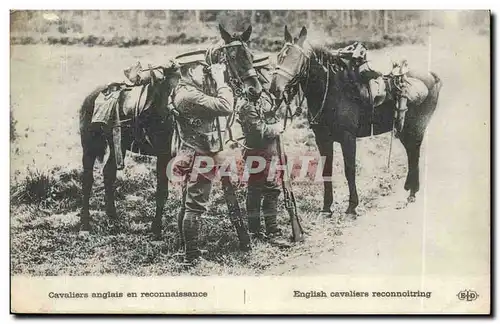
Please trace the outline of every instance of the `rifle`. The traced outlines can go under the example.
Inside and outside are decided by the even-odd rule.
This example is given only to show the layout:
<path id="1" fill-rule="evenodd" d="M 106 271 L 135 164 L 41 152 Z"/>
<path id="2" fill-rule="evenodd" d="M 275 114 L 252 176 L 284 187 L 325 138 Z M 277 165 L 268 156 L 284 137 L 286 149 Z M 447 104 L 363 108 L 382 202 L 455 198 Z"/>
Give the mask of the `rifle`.
<path id="1" fill-rule="evenodd" d="M 282 179 L 281 179 L 284 198 L 285 207 L 290 217 L 290 221 L 292 229 L 292 242 L 300 242 L 304 240 L 304 231 L 300 223 L 297 211 L 296 203 L 292 189 L 288 172 L 287 170 L 284 170 Z M 282 163 L 286 166 L 286 157 L 282 140 L 281 134 L 276 137 L 278 154 Z"/>
<path id="2" fill-rule="evenodd" d="M 240 250 L 247 251 L 251 250 L 251 243 L 248 231 L 243 219 L 243 215 L 241 211 L 233 184 L 231 182 L 229 177 L 225 176 L 221 178 L 221 182 L 227 207 L 228 207 L 229 218 L 237 233 L 240 245 Z M 209 68 L 204 69 L 205 77 L 205 88 L 207 94 L 214 95 L 215 83 L 210 74 Z M 223 149 L 223 144 L 219 117 L 216 117 L 216 122 L 219 134 L 219 142 L 221 150 Z M 225 131 L 231 132 L 230 127 L 226 127 Z"/>

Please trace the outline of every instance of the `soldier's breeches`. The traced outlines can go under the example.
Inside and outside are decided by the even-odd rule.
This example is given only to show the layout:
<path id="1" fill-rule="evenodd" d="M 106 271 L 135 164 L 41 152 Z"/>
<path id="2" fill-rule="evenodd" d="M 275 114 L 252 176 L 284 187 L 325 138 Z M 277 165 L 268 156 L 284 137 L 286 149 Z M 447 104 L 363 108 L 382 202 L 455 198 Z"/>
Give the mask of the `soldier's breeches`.
<path id="1" fill-rule="evenodd" d="M 211 190 L 211 180 L 206 178 L 200 175 L 197 180 L 193 181 L 189 180 L 186 185 L 186 197 L 184 205 L 187 213 L 189 211 L 202 213 L 206 211 L 209 202 L 209 198 Z"/>
<path id="2" fill-rule="evenodd" d="M 249 231 L 253 233 L 259 232 L 261 227 L 261 208 L 262 210 L 262 214 L 266 228 L 266 232 L 270 233 L 278 231 L 277 222 L 278 206 L 278 198 L 281 192 L 279 184 L 273 181 L 263 181 L 259 176 L 256 180 L 250 176 L 249 181 L 247 195 L 247 210 Z"/>

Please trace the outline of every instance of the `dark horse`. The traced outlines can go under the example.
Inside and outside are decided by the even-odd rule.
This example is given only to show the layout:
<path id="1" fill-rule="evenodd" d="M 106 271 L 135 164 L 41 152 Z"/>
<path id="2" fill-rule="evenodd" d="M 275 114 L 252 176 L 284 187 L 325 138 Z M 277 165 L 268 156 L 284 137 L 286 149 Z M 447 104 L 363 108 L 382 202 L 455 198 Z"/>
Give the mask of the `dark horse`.
<path id="1" fill-rule="evenodd" d="M 121 137 L 122 157 L 128 150 L 132 150 L 133 143 L 144 143 L 144 138 L 148 138 L 145 154 L 157 156 L 156 175 L 157 173 L 156 212 L 151 227 L 153 234 L 158 238 L 162 233 L 162 215 L 164 206 L 168 196 L 168 180 L 166 170 L 168 164 L 172 157 L 172 139 L 174 128 L 174 118 L 167 108 L 172 91 L 175 87 L 179 78 L 179 72 L 176 64 L 166 67 L 159 67 L 154 69 L 162 75 L 157 79 L 155 73 L 151 73 L 151 81 L 147 95 L 148 109 L 138 116 L 134 116 L 137 110 L 130 108 L 133 104 L 128 91 L 124 91 L 120 97 L 120 106 L 131 109 L 121 108 L 121 119 L 125 122 L 133 121 L 133 125 L 125 123 L 121 126 Z M 114 185 L 116 178 L 117 167 L 113 142 L 113 132 L 111 128 L 92 123 L 95 101 L 101 92 L 107 89 L 108 85 L 103 85 L 98 87 L 86 97 L 79 111 L 80 119 L 80 133 L 83 152 L 83 174 L 82 178 L 83 186 L 83 204 L 80 219 L 81 230 L 88 232 L 91 228 L 90 223 L 89 202 L 93 184 L 93 169 L 96 159 L 103 160 L 107 147 L 109 151 L 109 156 L 103 170 L 105 193 L 106 215 L 113 220 L 117 219 L 114 195 Z M 212 57 L 206 57 L 210 60 L 219 60 L 226 65 L 229 78 L 233 81 L 233 85 L 251 97 L 259 97 L 262 89 L 252 64 L 252 55 L 248 49 L 248 41 L 252 31 L 251 26 L 244 32 L 239 35 L 230 35 L 223 27 L 219 26 L 221 37 L 224 43 L 211 51 Z"/>
<path id="2" fill-rule="evenodd" d="M 89 201 L 93 184 L 93 169 L 96 159 L 103 160 L 106 148 L 109 148 L 109 156 L 103 169 L 106 214 L 113 221 L 117 221 L 114 193 L 114 186 L 117 171 L 116 154 L 122 154 L 123 158 L 127 150 L 131 151 L 133 143 L 144 142 L 144 138 L 148 138 L 148 150 L 143 150 L 147 146 L 143 146 L 142 153 L 156 156 L 157 187 L 156 196 L 156 215 L 152 224 L 152 231 L 156 234 L 160 234 L 163 208 L 168 195 L 168 181 L 166 173 L 166 168 L 171 157 L 171 144 L 173 132 L 173 119 L 168 112 L 167 108 L 169 97 L 179 78 L 178 69 L 174 63 L 167 67 L 158 67 L 151 71 L 151 83 L 135 86 L 143 88 L 145 99 L 150 103 L 149 108 L 137 116 L 136 101 L 131 95 L 133 87 L 123 90 L 119 98 L 121 124 L 116 126 L 121 128 L 121 142 L 122 152 L 116 152 L 113 143 L 113 128 L 92 123 L 92 118 L 95 108 L 94 103 L 100 93 L 106 89 L 108 85 L 99 86 L 86 97 L 79 112 L 81 144 L 83 149 L 83 203 L 80 222 L 82 232 L 91 230 L 89 210 Z M 156 76 L 159 71 L 160 76 Z"/>
<path id="3" fill-rule="evenodd" d="M 331 177 L 333 158 L 333 142 L 339 142 L 343 153 L 345 173 L 349 189 L 349 205 L 345 213 L 355 215 L 359 201 L 355 182 L 356 156 L 356 137 L 371 136 L 372 121 L 374 135 L 393 131 L 394 113 L 396 109 L 403 111 L 407 108 L 404 125 L 398 136 L 407 152 L 408 162 L 408 172 L 404 188 L 410 192 L 407 202 L 413 202 L 419 189 L 419 163 L 420 149 L 426 128 L 436 108 L 442 83 L 436 74 L 432 72 L 419 73 L 410 70 L 407 75 L 423 82 L 428 90 L 428 95 L 420 105 L 413 105 L 404 98 L 396 87 L 389 87 L 384 102 L 379 106 L 374 108 L 361 91 L 357 84 L 353 84 L 340 59 L 338 53 L 333 53 L 321 47 L 306 46 L 307 29 L 303 27 L 298 38 L 293 39 L 285 26 L 285 45 L 279 54 L 276 70 L 272 80 L 270 91 L 280 101 L 290 102 L 301 87 L 307 102 L 309 123 L 315 135 L 315 140 L 321 156 L 326 158 L 323 171 L 324 183 L 324 203 L 321 213 L 330 216 L 333 197 Z M 389 85 L 393 83 L 390 76 L 384 76 Z M 368 119 L 369 134 L 361 129 L 366 129 Z M 375 130 L 377 119 L 379 123 L 379 130 Z"/>

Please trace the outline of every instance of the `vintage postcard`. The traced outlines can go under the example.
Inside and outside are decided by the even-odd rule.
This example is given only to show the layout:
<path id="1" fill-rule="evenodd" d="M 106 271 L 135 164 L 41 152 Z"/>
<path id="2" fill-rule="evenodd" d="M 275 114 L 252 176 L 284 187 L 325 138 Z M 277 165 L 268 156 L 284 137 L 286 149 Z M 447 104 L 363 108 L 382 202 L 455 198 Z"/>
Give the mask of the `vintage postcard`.
<path id="1" fill-rule="evenodd" d="M 489 11 L 385 10 L 254 10 L 10 10 L 10 267 L 11 313 L 78 314 L 100 313 L 129 314 L 491 314 L 490 231 L 491 32 Z"/>

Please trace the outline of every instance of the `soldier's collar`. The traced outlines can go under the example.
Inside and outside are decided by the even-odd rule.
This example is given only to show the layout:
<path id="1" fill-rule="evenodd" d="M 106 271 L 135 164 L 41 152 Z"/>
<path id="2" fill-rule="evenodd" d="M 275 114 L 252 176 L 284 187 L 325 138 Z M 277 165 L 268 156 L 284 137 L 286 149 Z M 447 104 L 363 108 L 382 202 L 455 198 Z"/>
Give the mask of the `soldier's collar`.
<path id="1" fill-rule="evenodd" d="M 199 90 L 203 90 L 198 86 L 191 80 L 182 79 L 180 80 L 179 81 L 179 85 L 191 86 L 194 87 Z"/>

